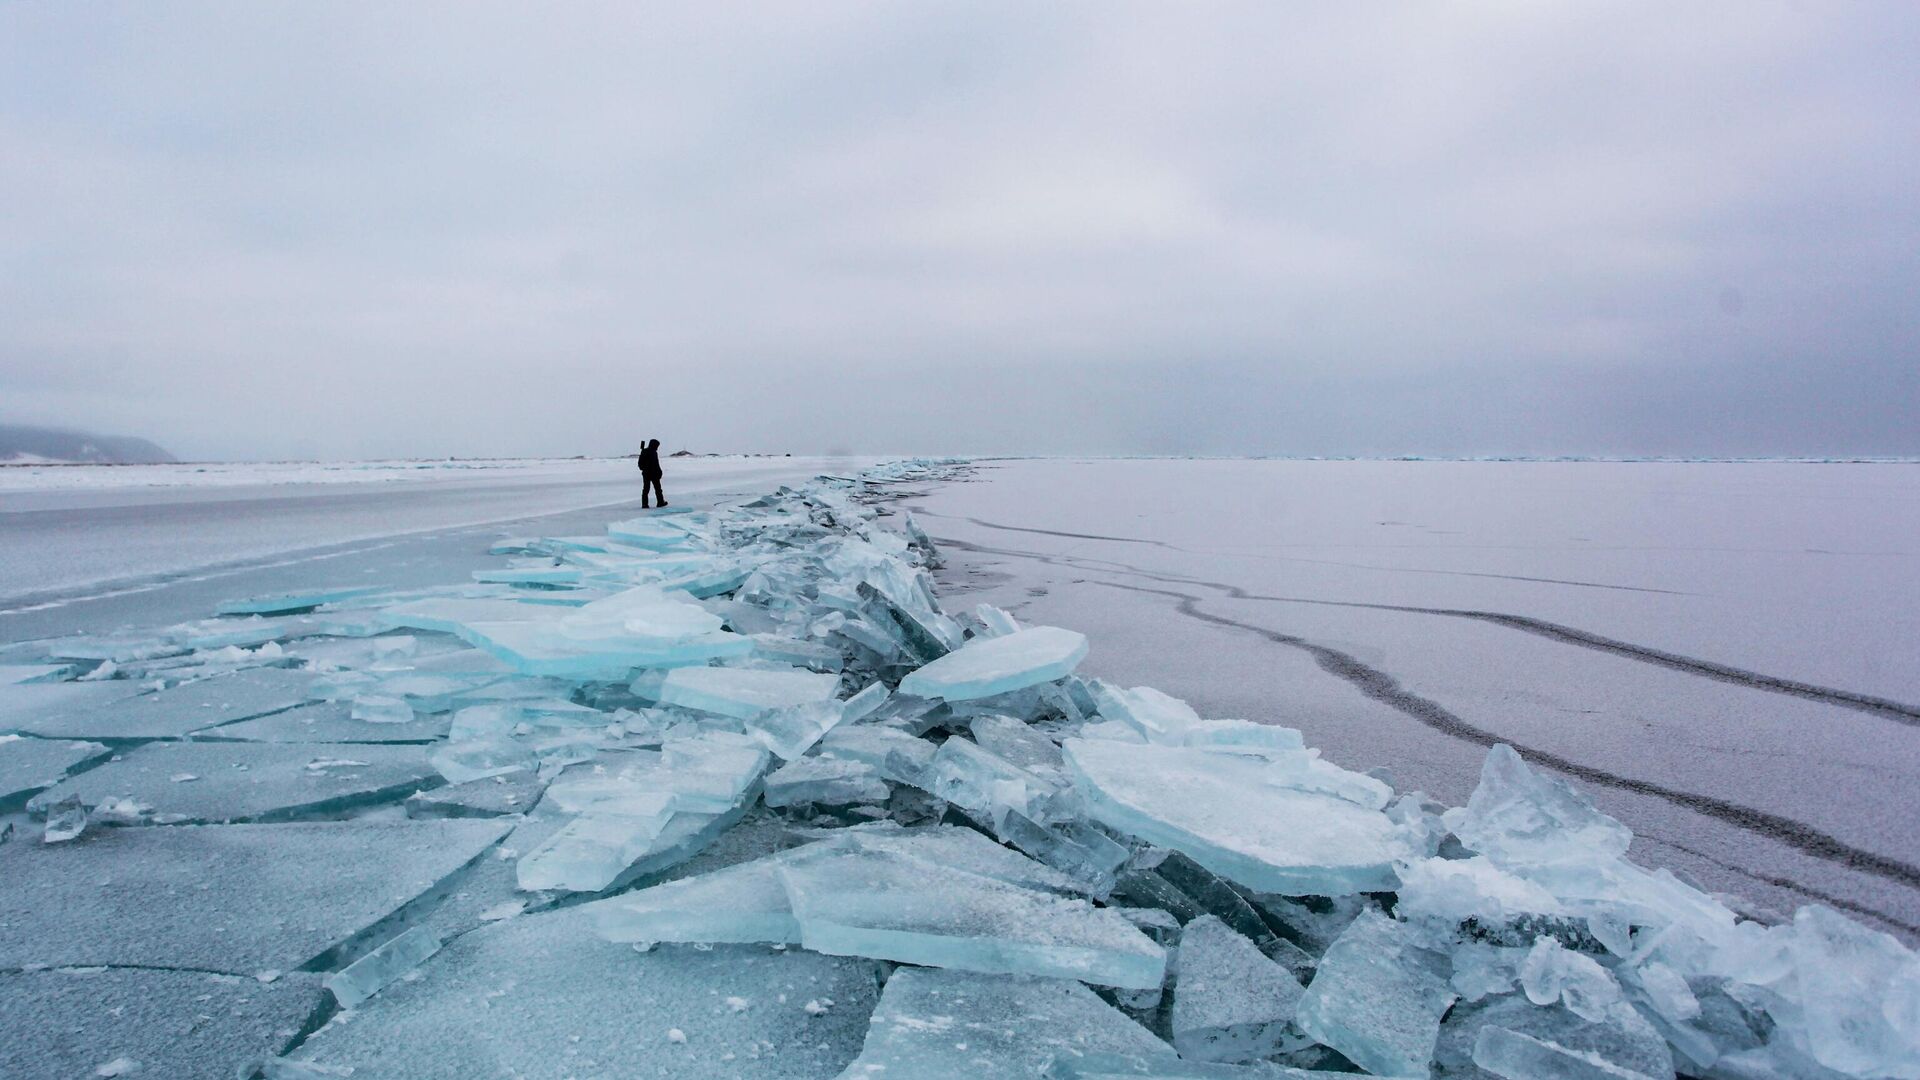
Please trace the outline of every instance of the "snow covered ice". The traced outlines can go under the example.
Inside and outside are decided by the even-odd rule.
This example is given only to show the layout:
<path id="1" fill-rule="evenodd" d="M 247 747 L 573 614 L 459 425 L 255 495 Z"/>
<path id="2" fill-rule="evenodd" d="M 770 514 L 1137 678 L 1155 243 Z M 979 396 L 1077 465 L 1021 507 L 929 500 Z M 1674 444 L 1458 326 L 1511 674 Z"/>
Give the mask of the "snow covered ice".
<path id="1" fill-rule="evenodd" d="M 515 536 L 468 580 L 398 590 L 345 583 L 232 602 L 209 620 L 16 646 L 0 667 L 0 811 L 41 815 L 54 842 L 0 844 L 0 1061 L 8 1076 L 77 1076 L 124 1058 L 144 1074 L 222 1075 L 269 1058 L 268 1075 L 465 1076 L 1094 1077 L 1481 1077 L 1920 1078 L 1920 961 L 1898 941 L 1823 907 L 1763 925 L 1671 873 L 1631 861 L 1632 834 L 1570 784 L 1496 745 L 1468 804 L 1451 810 L 1318 755 L 1310 714 L 1215 719 L 1150 686 L 1124 687 L 1076 674 L 1089 642 L 1071 629 L 1023 625 L 998 608 L 945 611 L 932 581 L 938 542 L 890 506 L 897 495 L 966 467 L 919 460 L 610 525 L 604 535 Z M 87 1048 L 78 1058 L 13 1018 L 68 1011 Z"/>

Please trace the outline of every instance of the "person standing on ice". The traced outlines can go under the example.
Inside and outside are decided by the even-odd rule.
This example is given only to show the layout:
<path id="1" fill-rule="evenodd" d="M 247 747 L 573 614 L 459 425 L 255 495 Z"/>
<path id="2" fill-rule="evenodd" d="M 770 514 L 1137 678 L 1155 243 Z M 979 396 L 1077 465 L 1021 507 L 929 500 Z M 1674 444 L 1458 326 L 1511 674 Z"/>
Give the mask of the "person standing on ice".
<path id="1" fill-rule="evenodd" d="M 668 505 L 661 487 L 662 471 L 658 450 L 660 443 L 657 438 L 648 441 L 639 456 L 638 464 L 643 478 L 642 508 L 649 508 L 648 500 L 649 494 L 655 495 L 659 507 L 664 507 Z"/>

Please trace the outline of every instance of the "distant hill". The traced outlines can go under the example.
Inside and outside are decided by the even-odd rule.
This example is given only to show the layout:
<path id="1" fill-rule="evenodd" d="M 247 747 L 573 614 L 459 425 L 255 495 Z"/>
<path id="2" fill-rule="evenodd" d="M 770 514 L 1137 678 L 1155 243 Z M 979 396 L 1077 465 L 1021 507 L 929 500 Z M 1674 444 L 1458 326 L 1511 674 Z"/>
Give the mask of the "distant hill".
<path id="1" fill-rule="evenodd" d="M 134 464 L 169 463 L 179 460 L 166 450 L 152 442 L 141 438 L 102 436 L 69 430 L 0 424 L 0 463 L 36 462 Z"/>

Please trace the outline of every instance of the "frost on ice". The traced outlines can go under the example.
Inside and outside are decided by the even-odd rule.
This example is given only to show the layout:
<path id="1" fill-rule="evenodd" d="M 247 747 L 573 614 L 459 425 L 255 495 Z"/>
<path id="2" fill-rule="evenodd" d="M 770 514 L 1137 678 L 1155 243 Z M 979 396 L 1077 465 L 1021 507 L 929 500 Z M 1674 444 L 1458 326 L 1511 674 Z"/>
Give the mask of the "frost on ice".
<path id="1" fill-rule="evenodd" d="M 234 601 L 199 622 L 14 648 L 0 669 L 0 811 L 41 817 L 45 842 L 0 844 L 0 1076 L 78 1076 L 126 1060 L 142 1075 L 388 1076 L 1191 1077 L 1673 1078 L 1920 1078 L 1920 962 L 1895 939 L 1817 906 L 1778 926 L 1752 922 L 1674 876 L 1630 861 L 1631 834 L 1571 786 L 1495 746 L 1469 804 L 1452 810 L 1322 759 L 1296 727 L 1204 715 L 1167 693 L 1076 676 L 1090 643 L 1071 629 L 1024 625 L 995 607 L 948 613 L 932 587 L 937 541 L 889 505 L 900 486 L 950 475 L 957 463 L 910 462 L 780 490 L 723 509 L 671 511 L 611 524 L 602 535 L 504 539 L 469 582 L 430 588 L 330 587 Z M 57 1011 L 58 1024 L 15 1024 L 19 1009 Z"/>

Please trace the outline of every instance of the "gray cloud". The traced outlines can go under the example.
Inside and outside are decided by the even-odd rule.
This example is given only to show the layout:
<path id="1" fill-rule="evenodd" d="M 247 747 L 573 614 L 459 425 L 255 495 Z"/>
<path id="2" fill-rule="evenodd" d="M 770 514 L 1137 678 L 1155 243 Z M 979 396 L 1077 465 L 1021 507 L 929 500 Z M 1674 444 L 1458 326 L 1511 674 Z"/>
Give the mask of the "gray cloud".
<path id="1" fill-rule="evenodd" d="M 1906 3 L 1510 5 L 723 5 L 253 4 L 0 4 L 0 418 L 146 435 L 194 457 L 606 452 L 648 433 L 694 449 L 1279 453 L 1919 453 L 1920 215 L 1911 180 L 1920 159 L 1920 13 Z"/>

